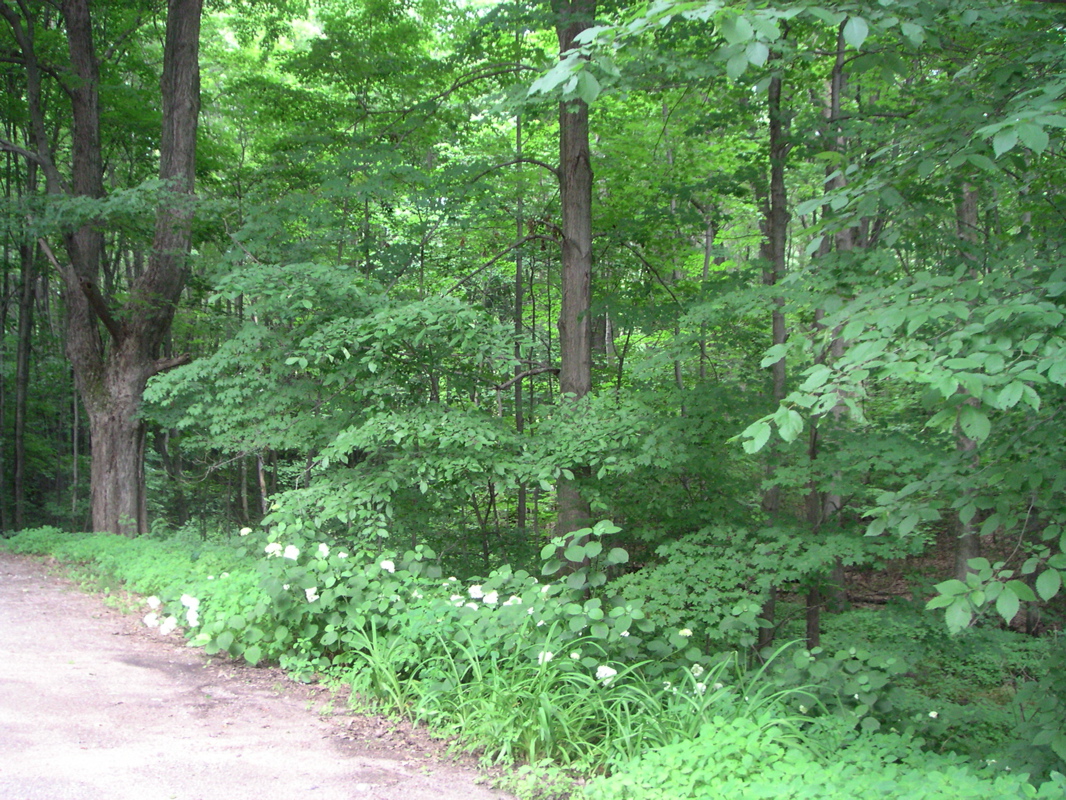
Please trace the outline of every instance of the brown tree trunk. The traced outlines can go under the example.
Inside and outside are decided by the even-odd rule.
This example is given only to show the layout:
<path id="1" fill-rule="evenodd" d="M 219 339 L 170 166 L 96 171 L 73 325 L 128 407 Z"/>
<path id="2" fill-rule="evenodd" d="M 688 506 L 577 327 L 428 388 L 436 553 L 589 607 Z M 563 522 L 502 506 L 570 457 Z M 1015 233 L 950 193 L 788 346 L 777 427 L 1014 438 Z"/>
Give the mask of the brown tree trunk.
<path id="1" fill-rule="evenodd" d="M 591 223 L 592 177 L 587 103 L 579 99 L 560 103 L 560 165 L 559 172 L 562 219 L 562 297 L 558 324 L 560 353 L 560 388 L 564 403 L 572 403 L 586 396 L 591 389 L 591 322 L 589 313 L 591 293 L 592 241 Z M 588 526 L 591 516 L 589 504 L 581 495 L 575 482 L 560 477 L 557 489 L 558 515 L 556 534 L 561 535 Z M 592 26 L 595 13 L 595 0 L 572 0 L 567 3 L 555 2 L 560 53 L 570 50 L 578 33 Z M 574 470 L 576 475 L 588 472 L 586 467 L 579 466 Z"/>
<path id="2" fill-rule="evenodd" d="M 787 206 L 787 192 L 785 184 L 785 164 L 790 147 L 788 140 L 789 119 L 782 105 L 782 80 L 779 74 L 771 78 L 768 91 L 769 141 L 770 170 L 768 194 L 764 195 L 763 239 L 761 253 L 765 263 L 763 275 L 764 285 L 775 286 L 785 276 L 787 235 L 790 216 Z M 773 644 L 776 607 L 776 587 L 771 587 L 769 596 L 762 609 L 762 617 L 769 625 L 760 629 L 756 648 L 760 650 Z M 775 298 L 771 315 L 773 345 L 786 343 L 788 335 L 781 298 Z M 779 403 L 785 397 L 786 381 L 786 362 L 783 357 L 771 366 L 772 396 Z M 780 487 L 772 486 L 763 494 L 762 508 L 770 518 L 779 513 L 780 499 Z M 774 466 L 772 461 L 768 468 L 768 477 L 772 477 Z"/>
<path id="3" fill-rule="evenodd" d="M 26 521 L 26 452 L 25 441 L 30 363 L 37 278 L 36 261 L 36 245 L 31 242 L 24 242 L 20 247 L 22 282 L 20 296 L 18 326 L 17 330 L 14 423 L 13 484 L 14 506 L 13 522 L 15 530 L 23 529 Z M 30 174 L 34 172 L 31 164 Z"/>
<path id="4" fill-rule="evenodd" d="M 65 237 L 71 268 L 62 270 L 68 315 L 67 348 L 89 419 L 92 458 L 91 462 L 93 530 L 133 535 L 147 530 L 144 466 L 145 428 L 137 417 L 146 382 L 152 375 L 186 360 L 158 358 L 185 280 L 185 263 L 190 247 L 191 205 L 199 99 L 198 45 L 202 0 L 169 0 L 161 84 L 163 126 L 160 144 L 160 176 L 172 190 L 158 209 L 153 249 L 146 268 L 131 285 L 124 315 L 114 316 L 97 285 L 103 251 L 103 234 L 98 228 L 87 225 Z M 77 80 L 71 90 L 73 117 L 72 191 L 76 195 L 97 198 L 104 196 L 99 119 L 98 68 L 88 0 L 64 0 L 63 8 L 72 68 Z M 97 326 L 102 322 L 111 336 L 106 349 Z"/>

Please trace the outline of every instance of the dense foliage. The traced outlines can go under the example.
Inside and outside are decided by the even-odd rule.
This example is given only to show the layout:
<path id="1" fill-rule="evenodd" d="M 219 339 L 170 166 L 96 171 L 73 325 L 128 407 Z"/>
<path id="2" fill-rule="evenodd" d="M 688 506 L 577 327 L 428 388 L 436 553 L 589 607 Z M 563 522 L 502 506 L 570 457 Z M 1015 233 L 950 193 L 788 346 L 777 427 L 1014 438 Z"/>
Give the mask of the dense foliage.
<path id="1" fill-rule="evenodd" d="M 167 334 L 141 349 L 153 373 L 128 420 L 142 504 L 117 528 L 140 537 L 58 533 L 92 528 L 102 492 L 99 407 L 65 361 L 88 336 L 121 372 L 120 345 L 160 298 L 142 299 L 174 189 L 164 172 L 159 104 L 167 4 L 157 1 L 0 3 L 1 62 L 3 288 L 0 321 L 0 527 L 12 548 L 70 559 L 160 603 L 148 618 L 213 651 L 351 682 L 364 703 L 425 721 L 499 761 L 524 761 L 529 793 L 574 792 L 574 776 L 602 776 L 583 789 L 590 797 L 789 796 L 798 774 L 832 798 L 866 783 L 888 796 L 1055 796 L 1066 764 L 1062 580 L 1066 569 L 1066 444 L 1059 414 L 1066 396 L 1066 204 L 1063 193 L 1066 69 L 1061 8 L 1051 3 L 900 0 L 777 3 L 663 0 L 645 4 L 304 0 L 208 2 L 202 17 L 195 199 L 178 204 L 192 239 Z M 85 127 L 70 101 L 88 86 L 98 99 L 100 191 L 78 190 Z M 94 280 L 79 282 L 96 320 L 86 333 L 67 267 L 86 231 L 102 239 Z M 78 8 L 91 13 L 96 79 L 67 35 Z M 592 171 L 587 208 L 575 201 L 575 165 Z"/>

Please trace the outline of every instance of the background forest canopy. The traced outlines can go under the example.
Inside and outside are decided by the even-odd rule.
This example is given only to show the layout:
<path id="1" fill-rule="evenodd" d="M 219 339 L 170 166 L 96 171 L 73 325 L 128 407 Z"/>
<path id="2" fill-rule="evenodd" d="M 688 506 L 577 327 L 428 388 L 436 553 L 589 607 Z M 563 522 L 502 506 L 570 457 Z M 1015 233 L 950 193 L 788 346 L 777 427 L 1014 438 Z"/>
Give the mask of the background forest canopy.
<path id="1" fill-rule="evenodd" d="M 809 647 L 820 644 L 823 610 L 904 594 L 943 609 L 952 632 L 988 623 L 1048 633 L 1061 627 L 1066 549 L 1065 197 L 1066 5 L 1038 1 L 908 0 L 785 3 L 660 0 L 630 7 L 585 0 L 501 4 L 416 0 L 133 0 L 0 0 L 3 302 L 0 312 L 0 530 L 48 526 L 207 540 L 252 526 L 273 542 L 326 543 L 370 552 L 431 546 L 447 573 L 486 575 L 505 564 L 536 569 L 553 540 L 582 592 L 593 574 L 714 647 L 768 647 L 798 617 Z M 589 526 L 608 518 L 618 525 L 609 540 L 627 550 L 599 574 Z"/>

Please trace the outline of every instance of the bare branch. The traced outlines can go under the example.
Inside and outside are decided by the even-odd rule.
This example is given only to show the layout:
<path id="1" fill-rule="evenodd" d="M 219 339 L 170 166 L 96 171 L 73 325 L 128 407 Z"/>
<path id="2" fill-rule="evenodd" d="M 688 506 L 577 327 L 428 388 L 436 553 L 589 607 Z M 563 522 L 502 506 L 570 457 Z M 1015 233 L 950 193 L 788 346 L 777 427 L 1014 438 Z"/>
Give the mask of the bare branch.
<path id="1" fill-rule="evenodd" d="M 513 377 L 501 384 L 495 386 L 494 389 L 500 392 L 505 391 L 510 388 L 519 381 L 525 378 L 548 372 L 558 375 L 560 371 L 558 367 L 541 366 L 523 372 Z"/>
<path id="2" fill-rule="evenodd" d="M 156 360 L 150 369 L 149 377 L 156 375 L 174 368 L 191 362 L 191 356 L 187 353 L 175 356 Z"/>
<path id="3" fill-rule="evenodd" d="M 448 295 L 483 272 L 499 260 L 525 243 L 531 240 L 544 240 L 556 243 L 555 239 L 539 234 L 530 234 L 511 244 L 476 270 L 470 274 L 461 279 L 443 294 Z"/>
<path id="4" fill-rule="evenodd" d="M 496 165 L 485 170 L 474 177 L 469 182 L 474 183 L 491 172 L 508 166 L 525 163 L 536 165 L 548 170 L 558 181 L 560 177 L 559 169 L 545 162 L 536 159 L 526 158 L 519 158 Z"/>

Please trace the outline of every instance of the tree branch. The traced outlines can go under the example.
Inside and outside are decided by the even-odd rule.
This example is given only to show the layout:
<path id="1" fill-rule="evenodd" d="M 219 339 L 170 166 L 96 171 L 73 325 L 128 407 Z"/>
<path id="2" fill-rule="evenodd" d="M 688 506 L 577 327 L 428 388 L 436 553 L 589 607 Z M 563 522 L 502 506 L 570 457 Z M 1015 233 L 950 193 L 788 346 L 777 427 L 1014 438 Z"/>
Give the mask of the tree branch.
<path id="1" fill-rule="evenodd" d="M 481 172 L 469 181 L 471 184 L 476 182 L 489 173 L 501 168 L 513 165 L 525 163 L 536 165 L 548 170 L 558 181 L 560 178 L 560 173 L 558 169 L 547 163 L 536 159 L 526 158 L 520 158 L 495 165 Z"/>
<path id="2" fill-rule="evenodd" d="M 185 353 L 175 356 L 156 360 L 150 369 L 149 377 L 156 375 L 174 368 L 191 362 L 191 357 L 189 353 Z"/>
<path id="3" fill-rule="evenodd" d="M 79 284 L 88 301 L 90 306 L 104 325 L 116 343 L 121 343 L 125 336 L 124 326 L 115 319 L 110 310 L 105 299 L 99 290 L 95 282 L 88 278 L 82 278 Z"/>
<path id="4" fill-rule="evenodd" d="M 525 378 L 548 372 L 558 375 L 560 371 L 559 367 L 541 366 L 523 372 L 513 377 L 501 384 L 495 386 L 494 389 L 499 392 L 505 391 L 510 388 L 519 381 Z"/>
<path id="5" fill-rule="evenodd" d="M 39 155 L 6 140 L 0 138 L 0 150 L 11 152 L 21 156 L 26 159 L 34 162 L 43 167 L 48 167 L 48 162 Z"/>
<path id="6" fill-rule="evenodd" d="M 511 244 L 506 248 L 470 274 L 461 279 L 443 294 L 448 295 L 483 272 L 491 266 L 497 261 L 525 243 L 531 240 L 544 240 L 556 243 L 557 240 L 540 234 L 530 234 Z"/>

